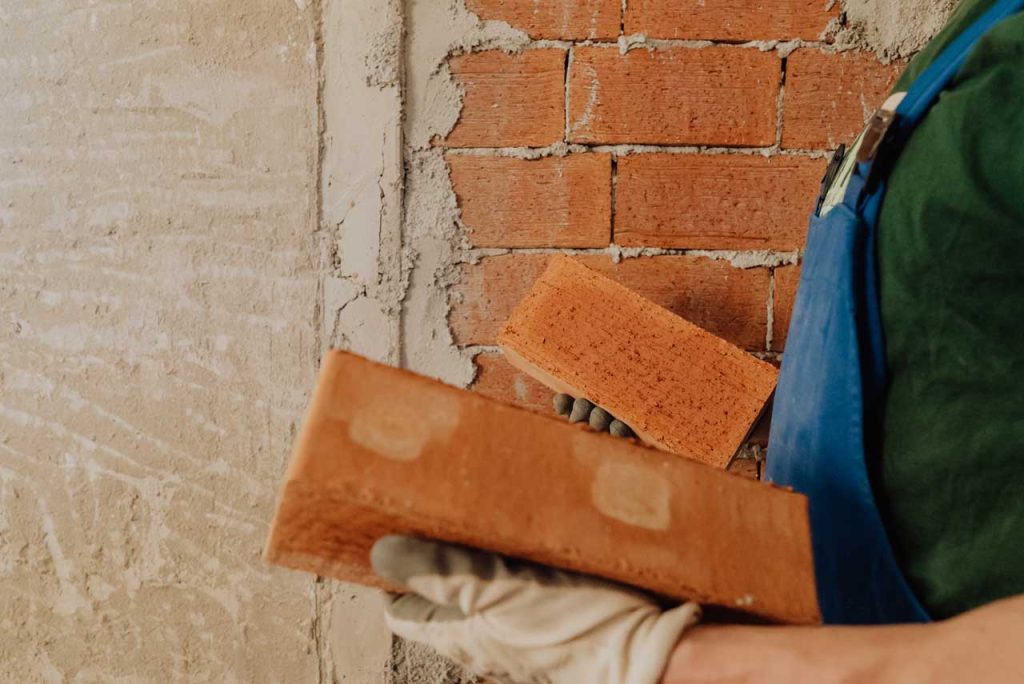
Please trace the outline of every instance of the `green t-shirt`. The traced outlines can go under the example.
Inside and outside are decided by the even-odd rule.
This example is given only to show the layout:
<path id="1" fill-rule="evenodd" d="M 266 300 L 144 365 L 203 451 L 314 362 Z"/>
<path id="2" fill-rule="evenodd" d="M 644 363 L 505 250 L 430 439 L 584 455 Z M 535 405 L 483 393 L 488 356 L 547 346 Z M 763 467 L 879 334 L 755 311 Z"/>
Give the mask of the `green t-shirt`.
<path id="1" fill-rule="evenodd" d="M 916 593 L 935 617 L 947 617 L 1007 595 L 1024 593 L 1024 14 L 1018 14 L 991 31 L 976 47 L 965 65 L 915 132 L 892 170 L 878 228 L 881 303 L 891 384 L 886 398 L 882 458 L 876 472 L 875 487 L 896 553 Z M 910 65 L 896 89 L 903 90 L 951 40 L 994 4 L 994 0 L 966 0 L 940 35 Z"/>

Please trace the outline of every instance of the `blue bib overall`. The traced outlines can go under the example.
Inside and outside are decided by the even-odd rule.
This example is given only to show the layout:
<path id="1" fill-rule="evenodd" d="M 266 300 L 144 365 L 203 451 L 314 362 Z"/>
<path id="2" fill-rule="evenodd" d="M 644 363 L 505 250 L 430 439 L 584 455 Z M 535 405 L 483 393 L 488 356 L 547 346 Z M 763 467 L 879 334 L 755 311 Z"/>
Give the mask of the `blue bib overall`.
<path id="1" fill-rule="evenodd" d="M 876 231 L 888 170 L 917 125 L 960 68 L 979 39 L 1001 21 L 1024 9 L 1024 0 L 1001 0 L 957 39 L 914 82 L 894 112 L 881 112 L 874 117 L 863 139 L 854 170 L 842 202 L 823 215 L 820 210 L 811 218 L 801 275 L 775 401 L 765 478 L 808 495 L 819 600 L 824 621 L 833 624 L 870 624 L 929 621 L 929 617 L 899 568 L 874 496 L 868 468 L 879 461 L 882 409 L 887 378 L 877 282 Z"/>

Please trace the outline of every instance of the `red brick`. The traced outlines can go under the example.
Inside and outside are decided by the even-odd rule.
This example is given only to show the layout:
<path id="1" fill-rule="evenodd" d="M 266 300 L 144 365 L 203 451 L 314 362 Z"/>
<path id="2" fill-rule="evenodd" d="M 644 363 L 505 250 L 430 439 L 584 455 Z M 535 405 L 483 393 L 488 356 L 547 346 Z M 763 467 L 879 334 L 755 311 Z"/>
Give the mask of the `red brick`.
<path id="1" fill-rule="evenodd" d="M 621 0 L 466 0 L 466 7 L 486 20 L 502 20 L 524 31 L 533 39 L 595 40 L 600 39 L 616 39 L 620 32 Z"/>
<path id="2" fill-rule="evenodd" d="M 480 353 L 474 357 L 477 373 L 471 389 L 491 398 L 507 402 L 542 413 L 553 413 L 553 396 L 552 391 L 525 373 L 515 368 L 505 360 L 500 353 Z"/>
<path id="3" fill-rule="evenodd" d="M 772 344 L 772 351 L 783 351 L 790 322 L 793 305 L 800 276 L 800 266 L 786 266 L 774 269 L 773 335 Z"/>
<path id="4" fill-rule="evenodd" d="M 497 340 L 507 360 L 557 392 L 586 397 L 628 424 L 644 443 L 720 468 L 726 468 L 763 412 L 775 386 L 777 371 L 771 366 L 569 257 L 556 255 L 514 311 Z"/>
<path id="5" fill-rule="evenodd" d="M 562 139 L 564 132 L 564 75 L 566 52 L 560 49 L 532 49 L 515 55 L 495 50 L 472 53 L 453 57 L 450 61 L 451 73 L 464 90 L 463 106 L 459 120 L 444 142 L 450 147 L 546 146 Z"/>
<path id="6" fill-rule="evenodd" d="M 765 349 L 769 272 L 765 269 L 738 269 L 723 261 L 716 261 L 703 257 L 676 255 L 624 259 L 616 265 L 607 255 L 582 255 L 577 258 L 583 263 L 616 280 L 656 303 L 739 346 L 749 349 Z M 549 254 L 510 254 L 483 258 L 476 264 L 465 264 L 462 269 L 462 277 L 455 289 L 450 322 L 458 344 L 493 344 L 501 328 L 519 302 L 546 266 Z"/>
<path id="7" fill-rule="evenodd" d="M 605 247 L 611 241 L 611 157 L 607 154 L 573 154 L 563 157 L 548 157 L 536 160 L 526 160 L 507 157 L 492 157 L 449 155 L 448 159 L 453 184 L 458 197 L 462 221 L 468 227 L 470 241 L 478 247 Z"/>
<path id="8" fill-rule="evenodd" d="M 824 0 L 716 0 L 709 2 L 705 0 L 629 0 L 626 7 L 625 30 L 627 34 L 642 33 L 652 38 L 673 39 L 739 40 L 803 39 L 814 40 L 820 36 L 829 22 L 839 14 L 839 3 Z"/>
<path id="9" fill-rule="evenodd" d="M 679 48 L 650 50 L 635 49 L 622 56 L 617 48 L 582 47 L 574 49 L 570 70 L 569 138 L 571 142 L 743 146 L 763 146 L 775 143 L 777 126 L 776 107 L 782 63 L 775 53 L 737 47 Z"/>
<path id="10" fill-rule="evenodd" d="M 618 162 L 615 231 L 615 242 L 622 245 L 698 249 L 768 249 L 791 250 L 800 248 L 804 240 L 808 214 L 812 210 L 826 164 L 824 160 L 778 156 L 767 158 L 757 155 L 638 154 L 621 157 Z"/>
<path id="11" fill-rule="evenodd" d="M 866 121 L 885 100 L 903 67 L 902 62 L 883 66 L 873 53 L 861 52 L 829 53 L 814 49 L 800 49 L 790 55 L 787 62 L 782 141 L 783 147 L 793 149 L 833 149 L 841 143 L 850 143 L 860 131 Z"/>
<path id="12" fill-rule="evenodd" d="M 695 462 L 505 404 L 343 352 L 328 354 L 286 474 L 265 554 L 270 562 L 330 577 L 394 589 L 375 576 L 369 566 L 369 550 L 376 539 L 395 532 L 463 544 L 614 580 L 678 598 L 736 607 L 770 619 L 798 623 L 819 622 L 806 498 L 802 495 L 726 473 Z"/>

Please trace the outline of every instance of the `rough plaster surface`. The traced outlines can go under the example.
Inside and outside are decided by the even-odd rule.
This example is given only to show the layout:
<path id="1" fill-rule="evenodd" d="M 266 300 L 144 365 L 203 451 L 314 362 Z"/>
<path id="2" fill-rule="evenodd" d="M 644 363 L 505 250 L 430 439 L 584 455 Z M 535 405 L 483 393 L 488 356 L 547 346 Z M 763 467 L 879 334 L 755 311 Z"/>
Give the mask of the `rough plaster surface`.
<path id="1" fill-rule="evenodd" d="M 400 309 L 407 282 L 401 267 L 403 172 L 402 89 L 403 6 L 398 0 L 368 3 L 364 0 L 331 0 L 322 7 L 319 92 L 321 137 L 319 150 L 321 202 L 317 243 L 319 254 L 320 288 L 318 304 L 322 346 L 346 348 L 392 365 L 400 362 Z M 322 656 L 336 681 L 357 684 L 382 684 L 389 680 L 392 637 L 385 625 L 378 592 L 366 588 L 327 581 L 318 584 L 318 623 L 325 626 L 328 647 Z"/>
<path id="2" fill-rule="evenodd" d="M 482 22 L 458 0 L 406 0 L 405 117 L 406 146 L 405 150 L 406 176 L 405 209 L 403 232 L 403 271 L 409 275 L 402 316 L 402 366 L 461 386 L 471 382 L 474 372 L 470 355 L 455 349 L 447 321 L 448 303 L 447 287 L 457 278 L 455 264 L 464 259 L 467 245 L 459 223 L 457 202 L 441 149 L 430 144 L 433 139 L 446 136 L 457 121 L 461 107 L 461 92 L 452 78 L 446 59 L 451 55 L 477 48 L 519 49 L 530 41 L 526 35 L 502 22 Z"/>
<path id="3" fill-rule="evenodd" d="M 0 8 L 0 416 L 0 682 L 316 682 L 319 672 L 311 579 L 264 565 L 260 555 L 276 489 L 317 363 L 314 251 L 317 129 L 313 8 L 288 0 L 102 3 L 14 0 Z"/>
<path id="4" fill-rule="evenodd" d="M 896 2 L 889 0 L 846 0 L 843 7 L 847 17 L 847 27 L 839 32 L 836 43 L 841 47 L 856 47 L 874 50 L 883 58 L 890 59 L 908 57 L 918 50 L 943 27 L 949 15 L 959 4 L 959 0 L 900 0 Z"/>
<path id="5" fill-rule="evenodd" d="M 321 171 L 322 206 L 319 239 L 323 276 L 321 310 L 325 344 L 350 349 L 393 364 L 399 361 L 399 310 L 406 286 L 400 266 L 403 173 L 402 98 L 402 6 L 398 0 L 368 3 L 364 0 L 332 0 L 324 5 L 322 45 L 321 102 Z"/>

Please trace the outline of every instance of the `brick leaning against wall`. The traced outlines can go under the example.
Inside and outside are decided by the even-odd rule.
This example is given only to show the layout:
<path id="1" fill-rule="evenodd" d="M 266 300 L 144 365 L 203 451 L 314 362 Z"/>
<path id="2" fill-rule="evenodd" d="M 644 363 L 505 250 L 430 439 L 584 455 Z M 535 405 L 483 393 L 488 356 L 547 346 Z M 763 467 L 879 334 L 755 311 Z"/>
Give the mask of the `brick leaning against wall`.
<path id="1" fill-rule="evenodd" d="M 483 19 L 501 19 L 525 31 L 534 42 L 516 55 L 488 49 L 451 58 L 450 67 L 465 93 L 462 114 L 443 144 L 472 252 L 451 295 L 450 325 L 457 343 L 475 353 L 477 391 L 543 411 L 549 410 L 550 392 L 506 363 L 493 345 L 500 326 L 554 251 L 569 253 L 681 315 L 771 361 L 782 353 L 797 279 L 807 217 L 831 150 L 854 136 L 891 87 L 902 65 L 883 65 L 870 53 L 833 51 L 825 34 L 839 19 L 838 3 L 821 0 L 769 0 L 759 3 L 709 3 L 686 0 L 466 0 Z"/>

